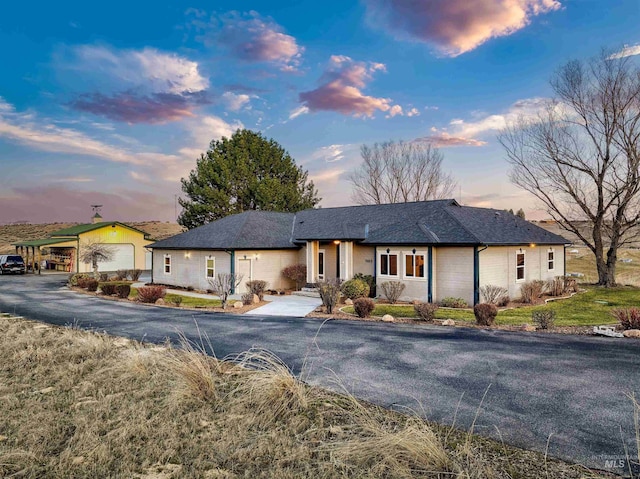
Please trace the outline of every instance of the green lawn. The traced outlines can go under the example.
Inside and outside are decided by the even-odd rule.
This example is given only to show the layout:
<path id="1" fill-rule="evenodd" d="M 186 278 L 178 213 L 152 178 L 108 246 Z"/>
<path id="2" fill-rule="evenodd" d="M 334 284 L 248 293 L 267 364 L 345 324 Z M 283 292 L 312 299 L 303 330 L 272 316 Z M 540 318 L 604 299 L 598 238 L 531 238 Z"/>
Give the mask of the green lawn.
<path id="1" fill-rule="evenodd" d="M 588 326 L 615 323 L 615 319 L 610 314 L 611 310 L 618 307 L 640 306 L 640 288 L 628 287 L 621 287 L 607 290 L 607 289 L 589 286 L 587 291 L 576 295 L 569 299 L 555 301 L 543 306 L 525 307 L 500 311 L 495 322 L 499 325 L 519 325 L 525 323 L 531 323 L 531 315 L 533 311 L 538 310 L 550 309 L 556 312 L 556 326 Z M 415 318 L 416 316 L 412 305 L 398 305 L 380 304 L 374 310 L 373 315 L 378 317 L 388 313 L 395 317 L 402 317 Z M 453 319 L 459 321 L 475 322 L 472 310 L 442 309 L 437 310 L 436 319 Z M 353 306 L 344 308 L 345 312 L 353 313 Z M 595 301 L 607 301 L 606 305 Z"/>
<path id="2" fill-rule="evenodd" d="M 176 297 L 182 297 L 181 307 L 189 307 L 193 308 L 198 307 L 221 307 L 221 301 L 217 299 L 206 299 L 168 293 L 164 298 L 165 302 L 169 304 L 173 302 Z M 131 288 L 130 298 L 136 298 L 138 293 L 136 288 Z M 231 300 L 229 303 L 231 306 L 235 301 Z"/>

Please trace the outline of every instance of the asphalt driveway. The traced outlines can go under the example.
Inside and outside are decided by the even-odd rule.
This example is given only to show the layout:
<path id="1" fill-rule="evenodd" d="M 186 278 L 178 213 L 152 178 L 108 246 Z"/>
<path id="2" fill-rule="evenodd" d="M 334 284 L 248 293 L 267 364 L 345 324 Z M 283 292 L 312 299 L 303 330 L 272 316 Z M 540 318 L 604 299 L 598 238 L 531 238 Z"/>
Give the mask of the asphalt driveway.
<path id="1" fill-rule="evenodd" d="M 472 422 L 482 398 L 486 394 L 475 428 L 478 433 L 502 439 L 507 443 L 544 452 L 549 438 L 549 455 L 599 468 L 619 463 L 625 457 L 623 440 L 634 456 L 633 407 L 626 395 L 634 391 L 640 396 L 640 341 L 530 333 L 513 333 L 470 329 L 347 321 L 322 322 L 314 319 L 268 316 L 243 316 L 172 309 L 109 301 L 74 293 L 64 287 L 65 276 L 27 276 L 0 276 L 0 310 L 59 325 L 74 323 L 130 338 L 154 342 L 176 337 L 178 329 L 194 340 L 198 337 L 195 322 L 209 338 L 218 357 L 240 352 L 254 346 L 267 348 L 279 356 L 297 372 L 305 365 L 305 379 L 310 383 L 338 390 L 343 386 L 358 397 L 389 407 L 407 407 L 424 412 L 429 419 L 448 424 L 454 421 L 459 427 L 468 428 Z"/>

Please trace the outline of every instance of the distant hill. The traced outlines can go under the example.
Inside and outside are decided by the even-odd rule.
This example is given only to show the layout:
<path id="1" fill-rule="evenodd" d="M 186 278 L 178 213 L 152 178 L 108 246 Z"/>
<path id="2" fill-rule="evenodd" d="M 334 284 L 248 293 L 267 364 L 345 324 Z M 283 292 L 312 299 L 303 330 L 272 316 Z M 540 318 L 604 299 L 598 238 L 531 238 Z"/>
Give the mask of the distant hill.
<path id="1" fill-rule="evenodd" d="M 551 232 L 562 236 L 577 246 L 584 244 L 575 234 L 568 232 L 560 227 L 556 222 L 549 220 L 544 220 L 533 223 Z M 640 248 L 640 226 L 636 234 L 636 240 L 625 246 L 628 248 Z M 589 227 L 585 221 L 584 226 L 580 228 L 586 238 L 591 238 L 591 235 Z"/>
<path id="2" fill-rule="evenodd" d="M 55 231 L 76 225 L 80 223 L 50 223 L 46 224 L 22 224 L 0 225 L 0 254 L 15 252 L 15 248 L 10 245 L 15 242 L 45 238 Z M 153 221 L 146 221 L 142 222 L 126 222 L 126 224 L 143 231 L 149 234 L 152 239 L 159 240 L 175 235 L 184 231 L 182 227 L 176 223 Z"/>

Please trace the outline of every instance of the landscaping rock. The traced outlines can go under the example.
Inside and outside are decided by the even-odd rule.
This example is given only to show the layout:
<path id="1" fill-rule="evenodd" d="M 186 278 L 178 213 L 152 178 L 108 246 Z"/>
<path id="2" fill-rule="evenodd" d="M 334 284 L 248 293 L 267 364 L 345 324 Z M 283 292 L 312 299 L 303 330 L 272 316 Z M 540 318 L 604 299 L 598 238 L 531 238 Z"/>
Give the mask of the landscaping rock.
<path id="1" fill-rule="evenodd" d="M 534 332 L 536 331 L 536 327 L 527 323 L 526 323 L 522 325 L 521 325 L 520 329 L 521 331 L 530 332 Z"/>
<path id="2" fill-rule="evenodd" d="M 155 301 L 156 306 L 157 305 L 165 305 L 165 302 L 163 298 L 160 298 Z"/>
<path id="3" fill-rule="evenodd" d="M 455 326 L 455 321 L 451 319 L 447 319 L 442 322 L 443 327 L 444 326 Z"/>
<path id="4" fill-rule="evenodd" d="M 259 296 L 257 294 L 253 294 L 252 301 L 254 304 L 258 304 L 260 301 Z"/>
<path id="5" fill-rule="evenodd" d="M 394 317 L 388 314 L 386 314 L 382 317 L 382 321 L 387 322 L 392 322 L 394 321 Z"/>
<path id="6" fill-rule="evenodd" d="M 353 305 L 353 300 L 349 298 L 347 298 L 346 300 L 345 298 L 344 304 L 347 305 Z"/>
<path id="7" fill-rule="evenodd" d="M 233 303 L 233 307 L 236 309 L 240 309 L 244 306 L 242 302 L 243 301 L 235 301 L 237 302 Z"/>
<path id="8" fill-rule="evenodd" d="M 638 329 L 629 329 L 631 330 L 627 330 L 623 331 L 623 333 L 624 337 L 635 338 L 640 338 L 640 330 Z"/>

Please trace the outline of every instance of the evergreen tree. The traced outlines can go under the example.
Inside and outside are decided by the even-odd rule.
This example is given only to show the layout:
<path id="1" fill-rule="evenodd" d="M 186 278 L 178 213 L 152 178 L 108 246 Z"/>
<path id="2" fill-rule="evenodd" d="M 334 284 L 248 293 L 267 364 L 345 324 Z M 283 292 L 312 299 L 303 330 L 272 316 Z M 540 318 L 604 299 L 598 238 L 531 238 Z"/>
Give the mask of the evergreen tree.
<path id="1" fill-rule="evenodd" d="M 197 165 L 187 178 L 182 178 L 182 188 L 188 199 L 180 198 L 179 202 L 183 209 L 178 219 L 179 224 L 191 229 L 227 216 L 249 210 L 257 210 L 287 212 L 294 212 L 314 207 L 319 203 L 320 199 L 312 181 L 308 181 L 308 175 L 274 139 L 266 139 L 261 134 L 248 130 L 238 130 L 230 137 L 212 141 L 208 151 L 197 160 Z"/>
<path id="2" fill-rule="evenodd" d="M 521 208 L 516 212 L 516 216 L 517 216 L 522 219 L 526 219 L 525 217 L 525 213 L 523 209 Z"/>

